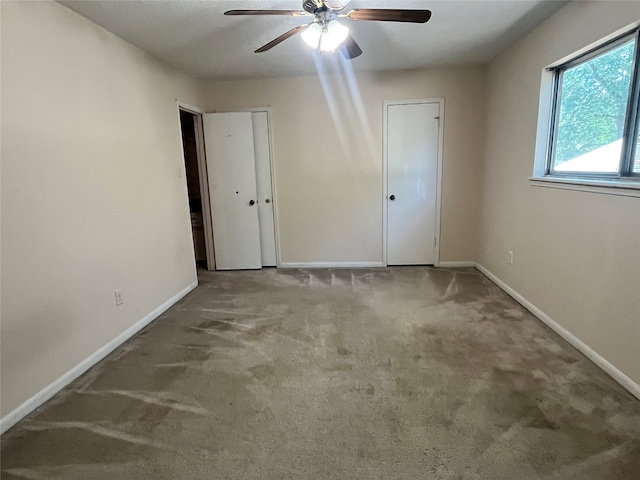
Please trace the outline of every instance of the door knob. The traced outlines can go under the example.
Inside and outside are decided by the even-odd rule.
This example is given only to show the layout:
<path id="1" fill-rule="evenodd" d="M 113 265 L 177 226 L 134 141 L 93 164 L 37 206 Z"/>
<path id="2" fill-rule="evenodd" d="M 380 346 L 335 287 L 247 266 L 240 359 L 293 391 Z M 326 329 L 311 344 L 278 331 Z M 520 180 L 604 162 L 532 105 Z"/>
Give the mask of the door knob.
<path id="1" fill-rule="evenodd" d="M 267 203 L 270 203 L 270 199 L 266 199 L 265 202 L 265 203 L 269 204 Z"/>
<path id="2" fill-rule="evenodd" d="M 390 194 L 389 199 L 393 201 L 394 199 L 395 201 L 395 195 L 391 195 Z"/>
<path id="3" fill-rule="evenodd" d="M 250 200 L 249 205 L 252 206 L 256 203 L 254 200 Z"/>

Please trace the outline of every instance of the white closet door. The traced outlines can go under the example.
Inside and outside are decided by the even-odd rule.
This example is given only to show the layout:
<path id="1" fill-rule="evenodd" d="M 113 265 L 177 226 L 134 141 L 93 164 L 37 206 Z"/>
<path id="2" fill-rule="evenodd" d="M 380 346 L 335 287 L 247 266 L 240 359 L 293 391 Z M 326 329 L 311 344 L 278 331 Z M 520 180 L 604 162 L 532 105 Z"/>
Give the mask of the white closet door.
<path id="1" fill-rule="evenodd" d="M 261 245 L 262 266 L 276 266 L 276 251 L 273 196 L 272 191 L 271 155 L 268 112 L 264 111 L 252 112 L 254 146 L 255 152 L 255 165 L 257 185 L 258 210 Z"/>
<path id="2" fill-rule="evenodd" d="M 388 105 L 387 109 L 387 202 L 388 210 L 387 233 L 387 264 L 392 265 L 415 265 L 434 264 L 435 258 L 437 179 L 439 124 L 439 103 L 423 103 L 422 104 Z"/>
<path id="3" fill-rule="evenodd" d="M 213 230 L 216 269 L 221 270 L 246 269 L 260 269 L 262 265 L 258 214 L 252 117 L 251 113 L 215 113 L 203 115 L 204 130 Z"/>

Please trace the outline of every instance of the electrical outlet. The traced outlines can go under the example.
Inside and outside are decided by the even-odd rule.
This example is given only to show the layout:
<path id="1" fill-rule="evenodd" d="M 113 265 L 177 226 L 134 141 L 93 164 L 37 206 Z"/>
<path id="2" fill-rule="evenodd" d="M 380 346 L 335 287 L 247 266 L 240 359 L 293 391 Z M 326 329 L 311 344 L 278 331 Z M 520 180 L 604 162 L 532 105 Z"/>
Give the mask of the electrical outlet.
<path id="1" fill-rule="evenodd" d="M 513 251 L 509 250 L 508 253 L 508 260 L 509 264 L 513 264 Z"/>
<path id="2" fill-rule="evenodd" d="M 114 292 L 115 296 L 116 306 L 119 306 L 123 304 L 122 291 L 119 289 Z"/>

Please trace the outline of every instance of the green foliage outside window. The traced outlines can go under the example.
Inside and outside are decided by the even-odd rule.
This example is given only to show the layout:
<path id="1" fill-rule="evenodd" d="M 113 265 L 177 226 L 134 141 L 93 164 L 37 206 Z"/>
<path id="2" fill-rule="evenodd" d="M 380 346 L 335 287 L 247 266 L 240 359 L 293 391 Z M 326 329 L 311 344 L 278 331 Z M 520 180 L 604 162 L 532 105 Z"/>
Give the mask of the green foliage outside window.
<path id="1" fill-rule="evenodd" d="M 564 71 L 561 77 L 561 92 L 554 157 L 555 166 L 609 144 L 623 137 L 632 72 L 635 44 L 632 40 L 604 54 Z"/>

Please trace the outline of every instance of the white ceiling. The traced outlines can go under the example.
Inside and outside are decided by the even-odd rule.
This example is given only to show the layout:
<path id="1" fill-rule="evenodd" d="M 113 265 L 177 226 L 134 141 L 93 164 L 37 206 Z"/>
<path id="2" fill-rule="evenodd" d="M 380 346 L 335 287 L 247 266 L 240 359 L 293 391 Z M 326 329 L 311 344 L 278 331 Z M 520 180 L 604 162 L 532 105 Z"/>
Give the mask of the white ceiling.
<path id="1" fill-rule="evenodd" d="M 237 79 L 311 74 L 316 72 L 314 58 L 321 55 L 305 45 L 298 34 L 265 53 L 255 54 L 254 50 L 297 25 L 308 23 L 309 19 L 302 17 L 274 16 L 247 17 L 224 16 L 223 12 L 230 9 L 301 9 L 302 0 L 246 1 L 231 0 L 169 1 L 58 0 L 59 2 L 176 68 L 202 79 Z M 441 65 L 478 64 L 486 63 L 507 46 L 527 33 L 567 3 L 566 1 L 514 0 L 473 1 L 353 0 L 346 8 L 384 8 L 431 9 L 433 16 L 427 24 L 414 24 L 387 22 L 344 21 L 365 53 L 352 61 L 353 68 L 357 71 L 407 69 Z M 324 62 L 329 69 L 336 62 Z"/>

